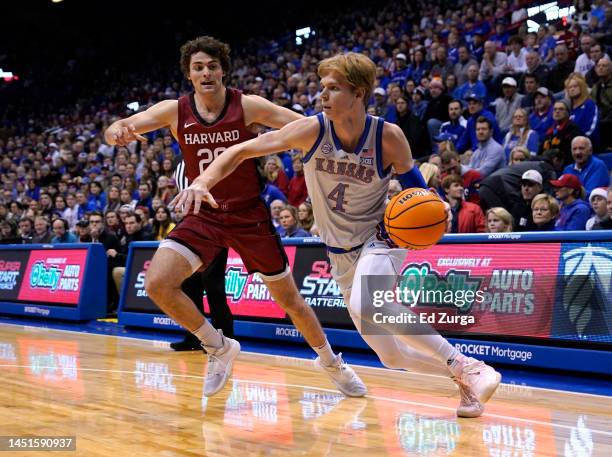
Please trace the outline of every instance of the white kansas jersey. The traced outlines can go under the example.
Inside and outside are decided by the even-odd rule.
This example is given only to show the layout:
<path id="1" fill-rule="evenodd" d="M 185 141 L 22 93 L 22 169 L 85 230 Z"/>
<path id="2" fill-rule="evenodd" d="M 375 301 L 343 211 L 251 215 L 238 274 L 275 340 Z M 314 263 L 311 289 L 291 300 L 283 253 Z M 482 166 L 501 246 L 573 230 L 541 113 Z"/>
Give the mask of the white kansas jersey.
<path id="1" fill-rule="evenodd" d="M 320 131 L 316 143 L 303 159 L 305 178 L 309 195 L 312 201 L 315 222 L 319 230 L 322 241 L 329 247 L 349 250 L 364 243 L 376 232 L 376 227 L 383 218 L 390 175 L 389 170 L 383 170 L 382 155 L 382 138 L 384 119 L 367 115 L 365 127 L 354 152 L 345 151 L 334 130 L 333 123 L 321 112 L 317 117 L 320 124 Z"/>

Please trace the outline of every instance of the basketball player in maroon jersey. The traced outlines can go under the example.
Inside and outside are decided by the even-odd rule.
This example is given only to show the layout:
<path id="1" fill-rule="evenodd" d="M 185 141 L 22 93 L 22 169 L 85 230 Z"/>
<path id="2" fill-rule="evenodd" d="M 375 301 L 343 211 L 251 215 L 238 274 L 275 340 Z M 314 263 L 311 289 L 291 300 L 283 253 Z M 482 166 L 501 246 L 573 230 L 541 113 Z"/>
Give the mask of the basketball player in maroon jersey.
<path id="1" fill-rule="evenodd" d="M 196 271 L 207 267 L 223 247 L 230 247 L 237 251 L 250 273 L 259 273 L 274 299 L 287 313 L 297 328 L 318 355 L 315 366 L 325 372 L 346 396 L 363 396 L 366 392 L 365 385 L 339 355 L 334 354 L 314 313 L 299 294 L 290 271 L 286 254 L 271 221 L 269 211 L 260 197 L 261 187 L 254 160 L 248 160 L 215 187 L 214 196 L 220 207 L 203 205 L 198 213 L 190 212 L 159 246 L 146 274 L 146 289 L 149 296 L 163 311 L 199 338 L 208 356 L 208 365 L 203 394 L 210 396 L 222 389 L 231 373 L 233 361 L 240 351 L 239 343 L 217 331 L 202 315 L 181 289 L 182 282 Z M 257 124 L 279 129 L 302 116 L 254 95 L 242 95 L 240 91 L 224 86 L 230 71 L 229 46 L 211 37 L 200 37 L 183 45 L 181 49 L 181 70 L 193 84 L 194 92 L 177 100 L 164 100 L 142 112 L 114 123 L 105 131 L 105 138 L 109 145 L 125 145 L 136 140 L 144 141 L 143 133 L 167 127 L 178 141 L 184 156 L 187 177 L 191 183 L 227 148 L 255 137 L 254 129 Z"/>

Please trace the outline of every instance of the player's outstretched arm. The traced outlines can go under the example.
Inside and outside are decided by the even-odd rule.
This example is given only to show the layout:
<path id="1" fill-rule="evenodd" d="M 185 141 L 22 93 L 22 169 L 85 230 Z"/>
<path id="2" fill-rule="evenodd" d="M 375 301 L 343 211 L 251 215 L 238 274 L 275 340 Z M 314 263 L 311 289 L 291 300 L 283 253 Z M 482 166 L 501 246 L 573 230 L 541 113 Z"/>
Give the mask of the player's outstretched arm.
<path id="1" fill-rule="evenodd" d="M 107 144 L 114 145 L 125 146 L 134 140 L 145 141 L 147 140 L 140 134 L 170 126 L 174 134 L 176 130 L 176 121 L 178 114 L 178 100 L 165 100 L 158 103 L 146 110 L 115 122 L 108 127 L 104 134 Z"/>
<path id="2" fill-rule="evenodd" d="M 187 214 L 193 203 L 195 214 L 199 212 L 202 201 L 205 201 L 215 208 L 218 206 L 210 191 L 216 184 L 229 175 L 245 160 L 293 149 L 307 150 L 311 148 L 319 135 L 320 125 L 316 116 L 297 120 L 276 131 L 269 132 L 251 140 L 230 147 L 217 157 L 198 178 L 194 180 L 192 184 L 177 195 L 170 204 L 171 207 L 179 206 L 183 208 L 183 213 Z"/>
<path id="3" fill-rule="evenodd" d="M 245 115 L 245 121 L 247 125 L 254 123 L 277 129 L 281 128 L 293 121 L 304 118 L 304 116 L 288 109 L 275 104 L 264 98 L 256 95 L 246 95 L 243 103 Z"/>

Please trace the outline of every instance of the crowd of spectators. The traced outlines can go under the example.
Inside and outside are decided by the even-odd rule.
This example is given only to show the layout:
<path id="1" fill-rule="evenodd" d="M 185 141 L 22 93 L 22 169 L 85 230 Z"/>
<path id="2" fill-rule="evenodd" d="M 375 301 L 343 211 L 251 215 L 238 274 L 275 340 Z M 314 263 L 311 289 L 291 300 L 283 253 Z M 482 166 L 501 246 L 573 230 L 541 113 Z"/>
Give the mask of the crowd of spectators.
<path id="1" fill-rule="evenodd" d="M 377 84 L 367 111 L 401 127 L 429 185 L 449 202 L 453 215 L 453 233 L 537 230 L 586 230 L 611 227 L 612 203 L 608 166 L 597 156 L 611 148 L 612 98 L 612 65 L 609 54 L 612 7 L 604 0 L 577 3 L 576 12 L 567 20 L 540 26 L 536 33 L 526 31 L 526 1 L 491 0 L 474 2 L 391 2 L 372 15 L 355 11 L 311 25 L 317 32 L 298 46 L 291 40 L 256 42 L 235 53 L 229 85 L 309 116 L 322 111 L 316 68 L 320 60 L 342 51 L 363 52 L 377 64 Z M 166 206 L 178 192 L 173 172 L 180 149 L 168 131 L 161 130 L 148 135 L 148 143 L 132 143 L 128 148 L 105 145 L 102 131 L 119 116 L 126 116 L 126 103 L 137 99 L 145 107 L 164 98 L 175 98 L 191 90 L 177 72 L 176 79 L 120 88 L 110 82 L 107 94 L 92 104 L 58 108 L 57 113 L 36 118 L 33 112 L 27 123 L 5 124 L 0 132 L 0 243 L 40 243 L 101 242 L 105 246 L 115 281 L 120 281 L 129 243 L 135 240 L 162 240 L 182 216 Z M 298 151 L 289 151 L 262 159 L 260 171 L 265 187 L 262 195 L 270 207 L 275 226 L 283 238 L 317 235 Z M 398 182 L 391 181 L 390 196 L 400 190 Z"/>

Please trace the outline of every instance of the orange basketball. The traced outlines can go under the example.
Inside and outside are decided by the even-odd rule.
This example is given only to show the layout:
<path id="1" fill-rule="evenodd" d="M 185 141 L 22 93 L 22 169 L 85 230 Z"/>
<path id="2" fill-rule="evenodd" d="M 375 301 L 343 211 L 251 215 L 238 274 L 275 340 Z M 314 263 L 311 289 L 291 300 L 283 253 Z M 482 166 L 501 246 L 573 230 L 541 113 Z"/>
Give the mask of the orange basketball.
<path id="1" fill-rule="evenodd" d="M 390 200 L 385 210 L 384 221 L 385 227 L 392 240 L 400 247 L 419 250 L 427 248 L 437 243 L 445 232 L 447 221 L 446 206 L 437 195 L 428 190 L 420 188 L 410 188 L 404 190 Z"/>

